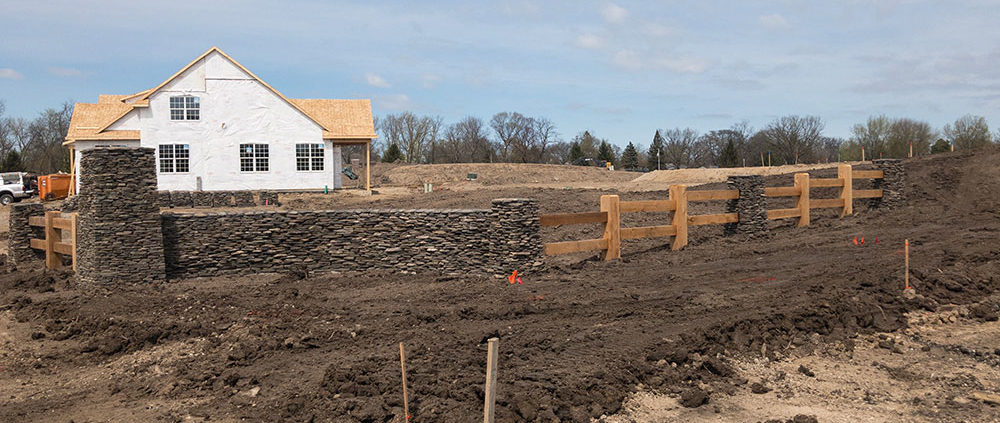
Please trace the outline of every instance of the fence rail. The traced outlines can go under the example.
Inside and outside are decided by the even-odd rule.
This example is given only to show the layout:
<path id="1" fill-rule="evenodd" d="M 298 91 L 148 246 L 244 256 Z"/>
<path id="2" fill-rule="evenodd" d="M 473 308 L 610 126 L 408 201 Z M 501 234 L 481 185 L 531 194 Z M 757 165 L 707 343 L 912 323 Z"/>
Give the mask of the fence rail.
<path id="1" fill-rule="evenodd" d="M 45 239 L 30 238 L 29 243 L 31 248 L 44 251 L 46 255 L 45 260 L 47 269 L 56 269 L 62 266 L 62 260 L 58 255 L 71 256 L 73 270 L 76 271 L 77 259 L 76 251 L 77 217 L 76 213 L 71 214 L 69 219 L 62 217 L 62 213 L 58 211 L 47 211 L 44 216 L 33 216 L 28 219 L 29 225 L 44 228 Z M 64 237 L 62 231 L 69 231 L 69 242 L 63 242 Z"/>
<path id="2" fill-rule="evenodd" d="M 739 190 L 688 190 L 684 185 L 670 185 L 668 200 L 621 201 L 617 195 L 605 195 L 600 198 L 600 212 L 594 212 L 542 215 L 541 226 L 557 226 L 575 224 L 602 223 L 604 227 L 603 237 L 595 239 L 549 243 L 544 244 L 546 255 L 556 255 L 587 251 L 604 250 L 604 260 L 620 259 L 620 244 L 622 240 L 664 237 L 673 236 L 672 250 L 677 250 L 687 245 L 688 227 L 718 224 L 737 223 L 739 219 L 738 213 L 725 213 L 688 216 L 687 206 L 689 202 L 728 200 L 739 200 Z M 841 217 L 852 214 L 854 199 L 879 198 L 884 194 L 881 189 L 853 190 L 853 179 L 881 179 L 884 175 L 882 170 L 853 170 L 850 165 L 839 165 L 837 178 L 811 178 L 807 172 L 794 174 L 794 185 L 790 187 L 765 187 L 764 192 L 765 197 L 795 197 L 795 207 L 767 210 L 767 220 L 798 218 L 798 226 L 809 226 L 811 209 L 841 209 Z M 666 225 L 624 228 L 620 226 L 621 214 L 637 212 L 672 212 L 671 224 Z M 810 199 L 811 188 L 840 188 L 837 198 Z"/>

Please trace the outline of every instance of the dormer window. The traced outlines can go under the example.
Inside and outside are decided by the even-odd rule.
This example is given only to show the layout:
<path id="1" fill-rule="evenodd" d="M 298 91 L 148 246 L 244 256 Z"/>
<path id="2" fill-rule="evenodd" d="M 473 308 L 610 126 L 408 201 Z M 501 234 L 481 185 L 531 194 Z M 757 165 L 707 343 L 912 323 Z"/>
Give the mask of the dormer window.
<path id="1" fill-rule="evenodd" d="M 200 119 L 200 101 L 199 97 L 193 96 L 173 96 L 169 98 L 170 106 L 170 119 L 173 121 L 182 121 L 186 120 L 191 121 L 196 121 Z"/>

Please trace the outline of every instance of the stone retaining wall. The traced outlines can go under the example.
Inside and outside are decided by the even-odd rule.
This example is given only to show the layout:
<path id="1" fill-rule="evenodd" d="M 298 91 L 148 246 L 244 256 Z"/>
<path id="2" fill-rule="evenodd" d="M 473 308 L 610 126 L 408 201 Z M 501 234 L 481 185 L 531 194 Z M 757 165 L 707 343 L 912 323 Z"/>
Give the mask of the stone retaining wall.
<path id="1" fill-rule="evenodd" d="M 13 204 L 10 210 L 8 252 L 9 257 L 13 264 L 18 265 L 34 260 L 44 260 L 45 255 L 43 251 L 31 249 L 30 244 L 30 238 L 45 239 L 44 228 L 29 226 L 29 218 L 33 216 L 44 216 L 45 212 L 42 203 L 24 203 L 22 204 Z"/>
<path id="2" fill-rule="evenodd" d="M 172 278 L 240 273 L 281 272 L 296 270 L 315 271 L 357 271 L 383 269 L 409 273 L 447 274 L 452 273 L 508 273 L 516 269 L 522 272 L 541 266 L 537 204 L 533 200 L 503 199 L 494 201 L 491 210 L 409 210 L 259 211 L 240 213 L 164 213 L 162 217 L 167 274 Z"/>
<path id="3" fill-rule="evenodd" d="M 158 191 L 158 198 L 160 207 L 167 208 L 211 208 L 234 207 L 252 207 L 260 205 L 277 205 L 277 192 L 261 191 L 238 190 L 240 191 Z"/>
<path id="4" fill-rule="evenodd" d="M 109 284 L 158 281 L 165 279 L 163 252 L 163 241 L 158 203 L 155 154 L 152 148 L 101 147 L 81 151 L 80 193 L 78 197 L 77 274 L 82 283 Z"/>

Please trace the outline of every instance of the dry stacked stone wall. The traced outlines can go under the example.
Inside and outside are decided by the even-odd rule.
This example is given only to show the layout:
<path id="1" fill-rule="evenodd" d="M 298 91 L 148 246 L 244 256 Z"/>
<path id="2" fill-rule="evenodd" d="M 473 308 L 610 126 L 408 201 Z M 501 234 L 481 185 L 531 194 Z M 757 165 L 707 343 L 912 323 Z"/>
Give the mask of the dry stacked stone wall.
<path id="1" fill-rule="evenodd" d="M 541 266 L 537 204 L 531 200 L 507 199 L 494 201 L 492 210 L 346 210 L 324 211 L 260 211 L 240 213 L 163 213 L 162 218 L 167 273 L 171 277 L 189 277 L 239 273 L 302 271 L 357 271 L 380 269 L 410 273 L 452 274 L 457 273 L 508 273 L 513 270 L 528 271 Z"/>
<path id="2" fill-rule="evenodd" d="M 44 251 L 35 250 L 30 247 L 30 238 L 44 239 L 44 228 L 29 226 L 29 218 L 33 216 L 44 216 L 45 212 L 42 203 L 25 203 L 21 204 L 13 204 L 10 210 L 9 223 L 8 255 L 13 264 L 18 265 L 34 260 L 44 259 Z"/>
<path id="3" fill-rule="evenodd" d="M 905 172 L 900 159 L 879 159 L 873 161 L 875 168 L 883 171 L 883 179 L 872 179 L 873 188 L 883 190 L 883 194 L 881 198 L 871 199 L 869 206 L 889 209 L 901 207 L 906 204 L 905 185 Z"/>
<path id="4" fill-rule="evenodd" d="M 739 198 L 727 201 L 727 212 L 739 214 L 739 222 L 725 224 L 723 232 L 727 235 L 745 235 L 751 237 L 766 236 L 768 228 L 765 191 L 765 181 L 763 176 L 757 175 L 747 176 L 729 176 L 727 182 L 730 188 L 739 191 Z"/>
<path id="5" fill-rule="evenodd" d="M 268 205 L 276 205 L 277 193 L 273 192 L 261 192 L 245 190 L 237 191 L 159 191 L 158 195 L 160 207 L 167 208 L 213 208 L 236 207 L 253 207 L 259 205 L 265 205 L 264 199 L 269 198 Z M 259 195 L 263 199 L 259 201 L 255 198 Z"/>
<path id="6" fill-rule="evenodd" d="M 160 223 L 154 150 L 150 148 L 101 147 L 81 151 L 81 165 L 77 244 L 77 274 L 82 283 L 106 284 L 150 282 L 164 279 L 163 240 Z"/>

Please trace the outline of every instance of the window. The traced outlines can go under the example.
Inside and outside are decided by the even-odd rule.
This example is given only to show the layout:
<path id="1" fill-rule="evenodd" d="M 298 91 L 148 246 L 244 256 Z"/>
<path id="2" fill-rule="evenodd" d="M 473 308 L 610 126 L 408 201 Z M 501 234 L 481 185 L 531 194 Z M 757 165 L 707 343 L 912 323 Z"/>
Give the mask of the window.
<path id="1" fill-rule="evenodd" d="M 192 120 L 196 121 L 200 119 L 200 98 L 195 96 L 173 96 L 169 98 L 170 108 L 170 119 L 175 121 L 186 120 Z"/>
<path id="2" fill-rule="evenodd" d="M 297 171 L 324 171 L 324 144 L 296 144 L 296 167 Z"/>
<path id="3" fill-rule="evenodd" d="M 190 169 L 190 162 L 189 145 L 185 144 L 166 144 L 164 145 L 159 145 L 159 165 L 160 173 L 187 173 Z"/>
<path id="4" fill-rule="evenodd" d="M 269 149 L 268 144 L 240 144 L 240 172 L 265 172 L 269 171 Z"/>

